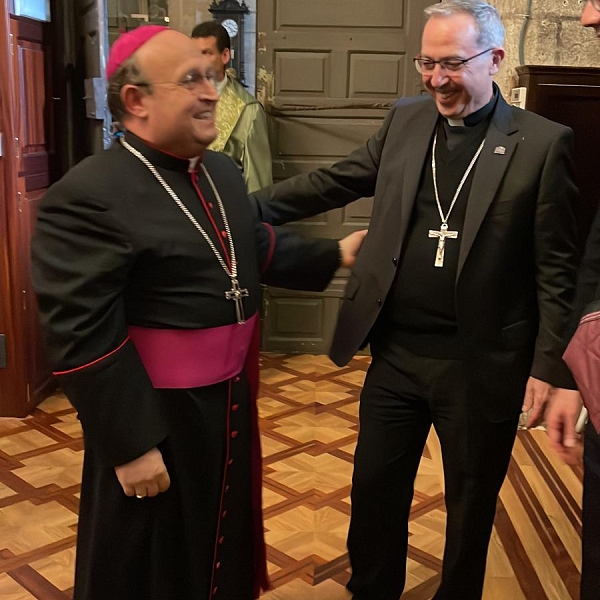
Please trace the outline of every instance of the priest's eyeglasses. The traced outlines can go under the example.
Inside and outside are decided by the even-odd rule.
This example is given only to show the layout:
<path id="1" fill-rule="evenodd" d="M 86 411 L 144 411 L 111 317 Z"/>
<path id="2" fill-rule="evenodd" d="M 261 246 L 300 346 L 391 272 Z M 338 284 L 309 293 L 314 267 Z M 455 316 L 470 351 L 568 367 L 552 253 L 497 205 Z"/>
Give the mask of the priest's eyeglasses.
<path id="1" fill-rule="evenodd" d="M 475 55 L 465 59 L 451 58 L 443 59 L 436 61 L 426 57 L 418 56 L 413 59 L 417 71 L 422 74 L 432 73 L 435 69 L 435 65 L 439 64 L 442 69 L 447 72 L 455 72 L 459 71 L 469 62 L 495 49 L 493 48 L 489 48 Z"/>
<path id="2" fill-rule="evenodd" d="M 183 77 L 180 81 L 170 82 L 137 82 L 133 85 L 145 87 L 150 87 L 154 85 L 176 85 L 184 88 L 192 92 L 196 92 L 207 82 L 213 86 L 215 85 L 215 78 L 213 74 L 205 74 L 198 71 L 191 71 Z"/>

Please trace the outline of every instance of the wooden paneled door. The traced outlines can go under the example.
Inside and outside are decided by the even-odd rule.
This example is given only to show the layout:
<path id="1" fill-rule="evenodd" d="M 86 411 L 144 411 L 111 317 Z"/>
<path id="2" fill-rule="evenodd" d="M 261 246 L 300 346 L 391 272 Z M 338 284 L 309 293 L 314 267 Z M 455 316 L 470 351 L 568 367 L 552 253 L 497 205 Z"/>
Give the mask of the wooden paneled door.
<path id="1" fill-rule="evenodd" d="M 45 41 L 47 24 L 25 18 L 11 16 L 6 0 L 0 0 L 0 131 L 2 135 L 2 155 L 0 165 L 3 176 L 0 201 L 0 249 L 2 260 L 2 271 L 0 275 L 0 332 L 2 343 L 0 354 L 0 416 L 24 416 L 42 399 L 49 388 L 53 386 L 50 370 L 45 360 L 37 318 L 37 309 L 30 281 L 30 244 L 37 206 L 49 184 L 48 150 L 49 140 L 46 134 L 51 99 L 47 85 L 47 68 L 49 53 Z"/>
<path id="2" fill-rule="evenodd" d="M 423 10 L 433 0 L 261 0 L 258 5 L 257 76 L 257 95 L 268 111 L 275 179 L 282 179 L 331 164 L 364 143 L 379 128 L 388 109 L 399 97 L 421 93 L 421 82 L 411 60 L 419 51 L 424 17 Z M 298 293 L 269 288 L 265 292 L 263 306 L 263 349 L 284 352 L 324 353 L 328 352 L 348 272 L 341 270 L 327 290 L 320 294 Z M 355 202 L 343 209 L 300 222 L 295 226 L 304 234 L 321 237 L 340 238 L 355 230 L 368 227 L 373 199 L 367 198 Z"/>

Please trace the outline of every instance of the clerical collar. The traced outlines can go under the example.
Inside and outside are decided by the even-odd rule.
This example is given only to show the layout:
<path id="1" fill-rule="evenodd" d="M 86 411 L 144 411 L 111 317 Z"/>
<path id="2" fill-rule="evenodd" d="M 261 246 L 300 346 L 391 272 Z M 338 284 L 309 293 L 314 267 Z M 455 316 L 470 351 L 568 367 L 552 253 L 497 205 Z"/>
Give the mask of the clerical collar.
<path id="1" fill-rule="evenodd" d="M 144 155 L 153 165 L 175 171 L 195 171 L 199 169 L 202 161 L 201 156 L 190 159 L 180 157 L 170 154 L 142 139 L 129 131 L 122 132 L 127 142 L 133 147 Z M 117 142 L 116 147 L 122 146 Z"/>
<path id="2" fill-rule="evenodd" d="M 223 92 L 228 82 L 228 77 L 226 73 L 221 81 L 215 81 L 215 87 L 217 91 L 219 96 L 221 96 L 222 92 Z"/>
<path id="3" fill-rule="evenodd" d="M 490 115 L 494 109 L 497 103 L 499 95 L 499 87 L 494 83 L 493 86 L 493 95 L 491 100 L 485 105 L 473 113 L 470 114 L 463 119 L 453 119 L 447 118 L 446 121 L 452 127 L 457 127 L 461 126 L 472 127 L 480 123 Z"/>

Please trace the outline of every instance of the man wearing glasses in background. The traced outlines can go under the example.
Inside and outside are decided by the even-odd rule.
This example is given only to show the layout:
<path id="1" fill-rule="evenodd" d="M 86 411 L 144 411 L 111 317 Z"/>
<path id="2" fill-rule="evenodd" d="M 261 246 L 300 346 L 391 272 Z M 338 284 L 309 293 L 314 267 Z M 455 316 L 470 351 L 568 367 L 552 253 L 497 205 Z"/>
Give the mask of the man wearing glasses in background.
<path id="1" fill-rule="evenodd" d="M 584 441 L 584 468 L 582 524 L 582 570 L 580 600 L 597 600 L 600 596 L 600 436 L 590 420 L 585 428 Z M 582 399 L 577 391 L 567 390 L 558 390 L 553 396 L 547 412 L 547 422 L 548 434 L 552 445 L 567 463 L 579 463 L 580 450 L 576 430 L 576 421 L 582 405 Z M 598 211 L 589 233 L 585 252 L 578 279 L 574 313 L 574 320 L 578 321 L 586 311 L 586 306 L 593 302 L 600 300 L 600 211 Z M 588 0 L 585 4 L 581 17 L 582 26 L 593 28 L 600 39 L 600 0 Z M 595 377 L 600 377 L 600 373 L 596 373 Z M 586 396 L 586 402 L 592 400 Z"/>
<path id="2" fill-rule="evenodd" d="M 550 387 L 573 388 L 573 379 L 561 359 L 571 306 L 577 260 L 575 226 L 572 211 L 578 192 L 572 178 L 572 130 L 506 104 L 493 80 L 504 57 L 504 27 L 494 7 L 478 0 L 447 0 L 428 8 L 420 55 L 414 61 L 429 95 L 399 100 L 379 131 L 361 148 L 331 167 L 292 178 L 253 195 L 263 220 L 273 223 L 287 222 L 343 206 L 359 198 L 375 196 L 368 233 L 349 280 L 330 355 L 338 365 L 344 365 L 368 341 L 373 358 L 361 395 L 359 436 L 355 459 L 348 544 L 352 573 L 348 586 L 356 600 L 398 600 L 404 588 L 409 516 L 416 472 L 431 425 L 437 430 L 443 453 L 447 520 L 445 552 L 439 587 L 433 600 L 479 600 L 482 595 L 487 554 L 498 494 L 507 470 L 521 410 L 531 410 L 529 425 L 541 417 Z"/>

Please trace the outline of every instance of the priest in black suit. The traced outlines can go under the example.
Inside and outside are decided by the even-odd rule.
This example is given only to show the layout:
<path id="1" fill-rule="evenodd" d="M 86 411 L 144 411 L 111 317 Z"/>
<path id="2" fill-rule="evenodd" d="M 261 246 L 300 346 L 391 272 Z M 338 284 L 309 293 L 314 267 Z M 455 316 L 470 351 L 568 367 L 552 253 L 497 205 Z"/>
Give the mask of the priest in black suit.
<path id="1" fill-rule="evenodd" d="M 540 417 L 551 386 L 570 388 L 574 382 L 561 359 L 574 286 L 577 257 L 573 207 L 578 195 L 572 172 L 572 130 L 507 104 L 492 81 L 504 57 L 504 28 L 495 8 L 479 0 L 447 0 L 428 8 L 420 55 L 414 61 L 431 96 L 402 99 L 393 107 L 380 130 L 361 148 L 331 167 L 289 179 L 254 195 L 263 220 L 279 224 L 343 206 L 359 198 L 375 196 L 368 233 L 348 283 L 331 350 L 333 362 L 343 366 L 368 341 L 373 358 L 360 399 L 360 427 L 353 478 L 351 519 L 348 542 L 352 573 L 348 586 L 356 600 L 397 600 L 404 589 L 409 517 L 415 474 L 432 423 L 440 439 L 443 454 L 447 518 L 446 541 L 440 585 L 434 600 L 479 600 L 482 594 L 488 545 L 494 519 L 497 496 L 506 474 L 521 410 L 531 410 L 530 424 Z"/>

